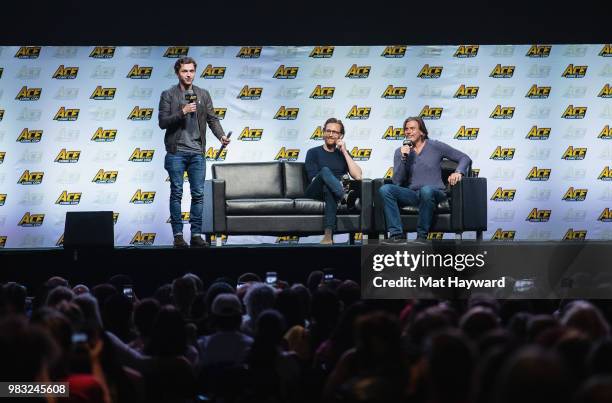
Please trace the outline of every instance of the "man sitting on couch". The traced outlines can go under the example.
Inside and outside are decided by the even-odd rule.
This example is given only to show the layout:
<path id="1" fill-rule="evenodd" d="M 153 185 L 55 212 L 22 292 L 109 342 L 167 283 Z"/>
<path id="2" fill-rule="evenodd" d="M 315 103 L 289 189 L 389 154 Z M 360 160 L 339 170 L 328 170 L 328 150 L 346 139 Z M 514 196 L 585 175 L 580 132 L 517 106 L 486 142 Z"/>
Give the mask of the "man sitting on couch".
<path id="1" fill-rule="evenodd" d="M 333 244 L 333 233 L 336 228 L 337 203 L 342 200 L 345 195 L 341 180 L 342 176 L 348 173 L 353 179 L 361 180 L 362 176 L 362 170 L 352 159 L 343 140 L 345 131 L 342 121 L 335 118 L 329 118 L 323 125 L 324 145 L 309 149 L 306 155 L 305 166 L 310 183 L 304 192 L 306 197 L 325 201 L 324 222 L 324 237 L 320 244 Z"/>

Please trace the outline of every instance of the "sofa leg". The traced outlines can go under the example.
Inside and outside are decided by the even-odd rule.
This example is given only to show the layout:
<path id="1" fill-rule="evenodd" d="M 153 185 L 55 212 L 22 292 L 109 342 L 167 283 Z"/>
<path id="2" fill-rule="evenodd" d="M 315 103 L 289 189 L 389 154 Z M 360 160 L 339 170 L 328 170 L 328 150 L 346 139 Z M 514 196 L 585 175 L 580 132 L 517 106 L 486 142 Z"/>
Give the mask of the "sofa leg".
<path id="1" fill-rule="evenodd" d="M 353 232 L 349 233 L 349 244 L 351 245 L 355 245 L 355 233 L 351 233 Z"/>
<path id="2" fill-rule="evenodd" d="M 476 231 L 476 239 L 480 241 L 484 240 L 483 239 L 483 231 Z"/>
<path id="3" fill-rule="evenodd" d="M 367 233 L 367 238 L 368 244 L 370 240 L 378 240 L 378 236 L 379 234 L 375 232 L 371 232 Z"/>

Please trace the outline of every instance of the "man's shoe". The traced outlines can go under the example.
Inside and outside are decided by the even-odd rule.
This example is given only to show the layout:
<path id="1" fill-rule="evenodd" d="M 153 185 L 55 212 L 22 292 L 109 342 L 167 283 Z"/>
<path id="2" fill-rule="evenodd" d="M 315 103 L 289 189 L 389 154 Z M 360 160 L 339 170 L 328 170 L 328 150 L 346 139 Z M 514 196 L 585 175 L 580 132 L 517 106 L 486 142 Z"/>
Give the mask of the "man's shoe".
<path id="1" fill-rule="evenodd" d="M 174 236 L 173 246 L 176 248 L 186 248 L 189 246 L 184 239 L 182 234 L 178 234 Z"/>
<path id="2" fill-rule="evenodd" d="M 347 201 L 346 199 L 347 208 L 351 210 L 355 208 L 357 199 L 358 199 L 359 195 L 357 191 L 355 190 L 350 190 L 347 194 Z"/>
<path id="3" fill-rule="evenodd" d="M 407 241 L 403 234 L 397 234 L 396 235 L 392 235 L 387 239 L 381 241 L 382 244 L 395 245 L 407 244 L 406 243 Z"/>
<path id="4" fill-rule="evenodd" d="M 417 237 L 414 241 L 414 243 L 421 244 L 428 244 L 430 243 L 428 239 L 425 237 L 421 237 L 417 236 Z"/>
<path id="5" fill-rule="evenodd" d="M 192 236 L 191 239 L 190 244 L 191 248 L 203 248 L 208 247 L 210 246 L 208 242 L 199 235 L 195 236 Z"/>

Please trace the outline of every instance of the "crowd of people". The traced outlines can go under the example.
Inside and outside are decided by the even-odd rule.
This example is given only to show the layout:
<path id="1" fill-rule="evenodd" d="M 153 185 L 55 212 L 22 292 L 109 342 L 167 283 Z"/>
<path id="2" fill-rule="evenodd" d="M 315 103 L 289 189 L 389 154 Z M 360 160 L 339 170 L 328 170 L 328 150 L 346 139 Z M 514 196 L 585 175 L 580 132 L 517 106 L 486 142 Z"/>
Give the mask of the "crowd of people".
<path id="1" fill-rule="evenodd" d="M 612 306 L 605 301 L 497 300 L 485 295 L 473 295 L 469 300 L 362 300 L 357 282 L 327 278 L 322 271 L 312 271 L 303 283 L 288 284 L 281 279 L 269 284 L 254 273 L 246 273 L 235 279 L 220 278 L 207 285 L 196 275 L 189 273 L 160 286 L 152 296 L 138 295 L 138 286 L 126 275 L 115 275 L 105 284 L 70 284 L 68 279 L 52 277 L 42 286 L 6 282 L 0 288 L 0 382 L 42 381 L 68 382 L 71 396 L 64 398 L 41 397 L 40 401 L 113 403 L 118 402 L 410 402 L 421 403 L 610 402 L 612 398 L 612 345 L 609 322 L 612 317 Z"/>

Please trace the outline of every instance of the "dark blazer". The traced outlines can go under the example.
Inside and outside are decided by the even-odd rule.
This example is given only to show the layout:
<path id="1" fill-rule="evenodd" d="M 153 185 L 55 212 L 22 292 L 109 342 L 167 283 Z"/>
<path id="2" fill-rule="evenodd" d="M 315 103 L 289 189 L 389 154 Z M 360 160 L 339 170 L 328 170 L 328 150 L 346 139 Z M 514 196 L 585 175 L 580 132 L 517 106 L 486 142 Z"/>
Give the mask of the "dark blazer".
<path id="1" fill-rule="evenodd" d="M 178 84 L 162 92 L 159 105 L 158 114 L 159 127 L 166 130 L 164 140 L 166 151 L 172 153 L 177 152 L 177 138 L 181 130 L 185 127 L 186 121 L 181 109 L 185 105 L 185 101 L 181 94 L 179 84 Z M 219 139 L 225 134 L 218 119 L 214 113 L 212 101 L 208 91 L 199 87 L 192 85 L 193 90 L 197 96 L 197 115 L 202 143 L 202 152 L 205 152 L 206 140 L 206 129 L 208 123 L 214 135 Z"/>

